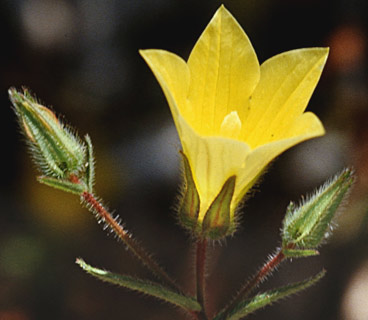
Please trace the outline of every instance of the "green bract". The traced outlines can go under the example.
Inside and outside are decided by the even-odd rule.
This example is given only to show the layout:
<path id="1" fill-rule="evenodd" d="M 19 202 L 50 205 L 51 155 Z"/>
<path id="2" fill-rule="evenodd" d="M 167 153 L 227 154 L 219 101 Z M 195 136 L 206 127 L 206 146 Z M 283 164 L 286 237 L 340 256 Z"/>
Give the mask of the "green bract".
<path id="1" fill-rule="evenodd" d="M 197 223 L 200 205 L 200 201 L 199 197 L 192 174 L 188 160 L 184 153 L 181 153 L 183 161 L 183 171 L 185 182 L 183 189 L 183 193 L 181 201 L 179 207 L 178 214 L 179 220 L 183 227 L 184 227 L 195 234 L 197 227 Z"/>
<path id="2" fill-rule="evenodd" d="M 202 226 L 203 234 L 208 237 L 215 240 L 220 239 L 231 233 L 230 222 L 230 205 L 233 197 L 236 179 L 236 176 L 232 176 L 227 180 L 219 193 L 209 208 L 204 217 Z"/>

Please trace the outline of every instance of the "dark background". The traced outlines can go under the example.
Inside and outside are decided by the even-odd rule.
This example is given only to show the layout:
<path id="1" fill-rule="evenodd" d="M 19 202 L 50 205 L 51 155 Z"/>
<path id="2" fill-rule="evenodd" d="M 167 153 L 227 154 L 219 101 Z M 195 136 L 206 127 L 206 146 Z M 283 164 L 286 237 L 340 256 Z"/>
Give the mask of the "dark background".
<path id="1" fill-rule="evenodd" d="M 83 135 L 88 132 L 94 141 L 97 164 L 97 192 L 123 219 L 127 227 L 189 292 L 193 289 L 193 249 L 188 237 L 176 222 L 174 209 L 180 177 L 178 151 L 180 147 L 169 109 L 159 86 L 138 52 L 141 48 L 163 48 L 187 58 L 191 49 L 221 2 L 212 0 L 193 1 L 141 0 L 0 0 L 0 37 L 2 44 L 0 52 L 1 151 L 0 220 L 0 320 L 85 319 L 186 319 L 182 312 L 155 300 L 96 280 L 82 272 L 74 262 L 76 257 L 82 257 L 91 264 L 114 271 L 152 279 L 151 275 L 111 236 L 102 231 L 90 214 L 79 205 L 79 199 L 38 184 L 35 179 L 37 174 L 28 156 L 7 96 L 9 86 L 29 87 L 43 102 L 65 117 Z M 367 205 L 368 175 L 367 12 L 367 1 L 337 0 L 333 1 L 224 0 L 225 5 L 237 19 L 249 36 L 261 62 L 277 53 L 302 47 L 329 46 L 331 51 L 325 71 L 308 108 L 321 118 L 327 129 L 326 136 L 306 142 L 279 156 L 258 186 L 254 197 L 247 202 L 239 232 L 220 245 L 213 246 L 209 267 L 210 310 L 222 305 L 279 245 L 279 230 L 285 209 L 290 200 L 298 201 L 301 194 L 309 193 L 326 179 L 347 165 L 355 167 L 359 177 L 343 215 L 337 221 L 339 226 L 327 245 L 321 248 L 321 256 L 286 263 L 262 289 L 304 279 L 326 267 L 327 276 L 311 289 L 252 315 L 248 319 L 368 319 L 368 232 L 365 221 Z"/>

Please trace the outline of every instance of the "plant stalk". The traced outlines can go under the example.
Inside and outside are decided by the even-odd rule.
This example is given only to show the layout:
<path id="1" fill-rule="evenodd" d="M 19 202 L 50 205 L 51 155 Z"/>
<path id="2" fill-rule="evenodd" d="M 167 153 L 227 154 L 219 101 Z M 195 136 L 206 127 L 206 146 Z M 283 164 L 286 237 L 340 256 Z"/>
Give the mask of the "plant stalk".
<path id="1" fill-rule="evenodd" d="M 225 309 L 223 313 L 222 319 L 226 319 L 226 317 L 230 311 L 234 309 L 241 301 L 245 300 L 254 289 L 255 288 L 272 273 L 275 268 L 280 265 L 281 261 L 282 263 L 286 257 L 280 248 L 268 261 L 243 287 L 236 296 L 231 302 Z"/>
<path id="2" fill-rule="evenodd" d="M 202 306 L 201 312 L 197 313 L 197 318 L 200 320 L 206 320 L 208 319 L 205 308 L 206 306 L 205 286 L 206 276 L 205 274 L 206 270 L 206 260 L 208 241 L 204 238 L 197 240 L 196 247 L 196 289 L 197 299 L 198 303 Z"/>
<path id="3" fill-rule="evenodd" d="M 139 258 L 148 269 L 172 288 L 181 293 L 183 292 L 178 286 L 174 280 L 167 274 L 157 262 L 153 260 L 152 256 L 145 251 L 134 239 L 128 231 L 123 228 L 119 223 L 104 207 L 95 197 L 92 193 L 86 191 L 81 194 L 82 200 L 87 203 L 90 208 L 98 217 L 100 219 L 106 223 L 111 229 L 124 243 L 135 256 Z"/>

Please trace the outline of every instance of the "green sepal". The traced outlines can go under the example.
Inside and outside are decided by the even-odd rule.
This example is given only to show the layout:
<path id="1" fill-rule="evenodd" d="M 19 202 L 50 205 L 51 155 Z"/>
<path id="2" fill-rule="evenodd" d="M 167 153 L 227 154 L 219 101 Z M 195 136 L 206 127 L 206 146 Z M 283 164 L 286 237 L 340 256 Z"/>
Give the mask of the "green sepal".
<path id="1" fill-rule="evenodd" d="M 87 156 L 86 171 L 85 175 L 86 183 L 88 187 L 88 191 L 93 194 L 93 189 L 95 181 L 95 161 L 93 153 L 93 146 L 91 140 L 91 139 L 88 134 L 86 135 L 85 136 L 85 140 L 87 144 Z"/>
<path id="2" fill-rule="evenodd" d="M 286 258 L 293 258 L 306 257 L 319 255 L 319 251 L 318 250 L 308 249 L 282 249 L 282 252 Z"/>
<path id="3" fill-rule="evenodd" d="M 180 307 L 188 311 L 194 311 L 196 312 L 201 310 L 201 306 L 195 299 L 188 297 L 182 295 L 170 289 L 166 288 L 159 284 L 144 280 L 124 275 L 117 274 L 90 266 L 81 259 L 80 258 L 75 261 L 81 268 L 89 274 L 103 281 L 118 285 L 126 288 L 146 294 L 160 299 L 172 304 Z"/>
<path id="4" fill-rule="evenodd" d="M 189 162 L 187 158 L 183 152 L 180 152 L 182 156 L 183 162 L 183 170 L 185 182 L 183 189 L 183 196 L 180 203 L 178 213 L 179 222 L 181 223 L 184 228 L 188 229 L 194 233 L 197 227 L 198 216 L 200 208 L 200 200 L 199 196 L 193 177 Z"/>
<path id="5" fill-rule="evenodd" d="M 234 192 L 236 179 L 236 176 L 231 176 L 225 183 L 221 190 L 215 199 L 210 206 L 205 215 L 203 220 L 202 227 L 203 236 L 207 237 L 211 239 L 216 240 L 220 239 L 224 237 L 228 234 L 230 227 L 230 207 Z"/>
<path id="6" fill-rule="evenodd" d="M 291 245 L 295 248 L 310 249 L 317 248 L 329 234 L 331 222 L 339 206 L 345 197 L 353 183 L 354 179 L 353 171 L 349 169 L 345 169 L 331 181 L 327 182 L 312 196 L 303 201 L 298 207 L 293 202 L 289 205 L 283 222 L 283 226 L 281 232 L 283 247 Z"/>
<path id="7" fill-rule="evenodd" d="M 87 186 L 82 182 L 78 183 L 74 183 L 70 181 L 66 180 L 59 179 L 47 177 L 45 176 L 40 176 L 36 178 L 39 182 L 57 189 L 67 192 L 75 194 L 80 195 L 87 189 Z"/>
<path id="8" fill-rule="evenodd" d="M 325 270 L 322 270 L 321 272 L 314 276 L 303 281 L 298 282 L 290 284 L 289 285 L 261 293 L 251 298 L 241 302 L 231 311 L 225 315 L 221 311 L 213 320 L 238 320 L 257 310 L 262 308 L 275 302 L 279 300 L 301 291 L 311 286 L 320 280 L 325 274 Z"/>

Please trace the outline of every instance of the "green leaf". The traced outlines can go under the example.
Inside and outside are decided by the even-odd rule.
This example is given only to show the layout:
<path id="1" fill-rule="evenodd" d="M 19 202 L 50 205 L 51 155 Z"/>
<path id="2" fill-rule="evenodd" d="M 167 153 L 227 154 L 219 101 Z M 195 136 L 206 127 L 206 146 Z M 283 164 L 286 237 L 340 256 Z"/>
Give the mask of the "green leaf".
<path id="1" fill-rule="evenodd" d="M 164 287 L 159 284 L 144 280 L 139 279 L 124 275 L 117 274 L 90 266 L 81 259 L 77 259 L 76 262 L 81 268 L 91 275 L 103 281 L 111 283 L 133 290 L 158 298 L 175 305 L 180 307 L 188 311 L 200 311 L 201 307 L 195 299 L 188 297 L 182 295 L 169 289 Z"/>
<path id="2" fill-rule="evenodd" d="M 213 320 L 238 320 L 257 310 L 273 303 L 279 300 L 301 291 L 311 286 L 321 279 L 325 274 L 325 270 L 322 270 L 321 272 L 314 276 L 303 281 L 294 283 L 286 286 L 261 293 L 257 295 L 250 299 L 241 302 L 231 311 L 226 315 L 221 311 Z"/>
<path id="3" fill-rule="evenodd" d="M 75 183 L 67 180 L 63 180 L 44 176 L 40 176 L 36 178 L 39 182 L 63 191 L 79 195 L 81 195 L 86 189 L 87 188 L 85 184 L 81 182 L 79 183 Z"/>
<path id="4" fill-rule="evenodd" d="M 312 250 L 304 249 L 284 249 L 286 248 L 282 249 L 282 252 L 286 258 L 293 258 L 306 257 L 319 255 L 319 251 L 311 249 Z"/>

